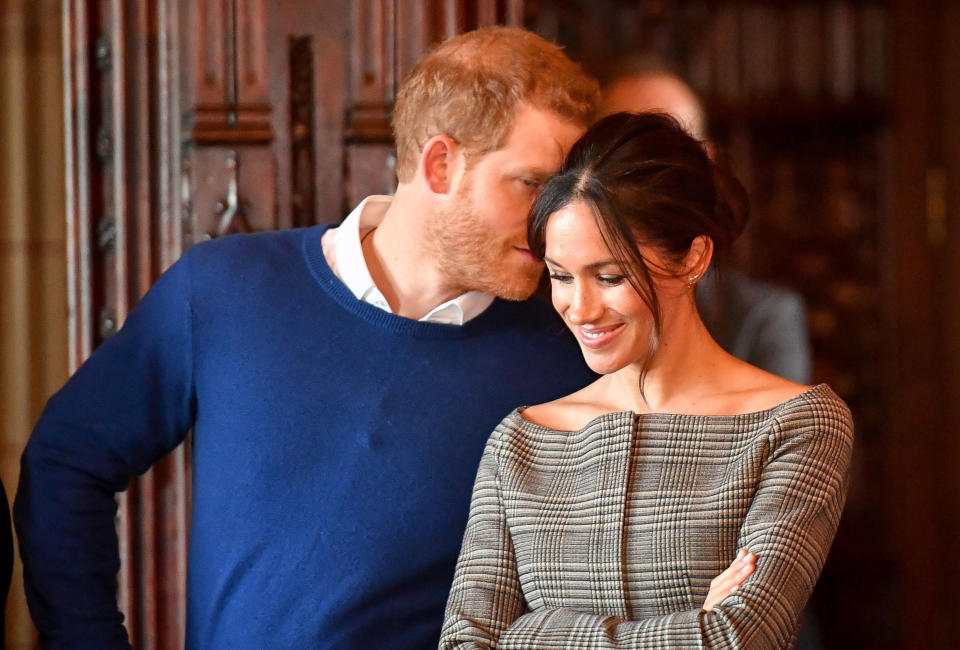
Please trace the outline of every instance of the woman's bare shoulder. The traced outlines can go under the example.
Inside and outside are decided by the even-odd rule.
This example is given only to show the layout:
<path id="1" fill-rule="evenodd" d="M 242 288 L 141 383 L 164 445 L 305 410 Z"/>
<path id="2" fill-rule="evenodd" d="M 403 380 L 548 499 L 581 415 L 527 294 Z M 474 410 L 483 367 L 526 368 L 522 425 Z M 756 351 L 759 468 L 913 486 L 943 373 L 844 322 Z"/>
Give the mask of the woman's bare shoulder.
<path id="1" fill-rule="evenodd" d="M 730 390 L 726 394 L 726 398 L 731 401 L 730 410 L 746 413 L 767 410 L 782 404 L 810 390 L 811 386 L 791 381 L 750 365 L 744 363 L 737 380 L 729 383 Z"/>
<path id="2" fill-rule="evenodd" d="M 552 401 L 525 408 L 522 412 L 522 417 L 533 424 L 560 431 L 575 431 L 581 429 L 593 420 L 616 409 L 600 400 L 595 384 L 591 384 L 576 392 Z"/>

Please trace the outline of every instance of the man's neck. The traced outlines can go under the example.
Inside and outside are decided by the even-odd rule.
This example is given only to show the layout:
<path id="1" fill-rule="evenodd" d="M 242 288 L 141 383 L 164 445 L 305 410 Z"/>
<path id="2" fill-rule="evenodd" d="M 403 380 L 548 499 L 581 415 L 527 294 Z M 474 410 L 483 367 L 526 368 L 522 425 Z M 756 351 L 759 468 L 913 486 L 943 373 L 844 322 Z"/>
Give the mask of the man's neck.
<path id="1" fill-rule="evenodd" d="M 432 207 L 411 188 L 401 185 L 379 225 L 362 243 L 362 252 L 372 280 L 387 301 L 394 314 L 415 320 L 421 318 L 437 306 L 464 293 L 462 288 L 450 285 L 443 276 L 437 260 L 430 255 L 424 241 L 424 214 Z"/>

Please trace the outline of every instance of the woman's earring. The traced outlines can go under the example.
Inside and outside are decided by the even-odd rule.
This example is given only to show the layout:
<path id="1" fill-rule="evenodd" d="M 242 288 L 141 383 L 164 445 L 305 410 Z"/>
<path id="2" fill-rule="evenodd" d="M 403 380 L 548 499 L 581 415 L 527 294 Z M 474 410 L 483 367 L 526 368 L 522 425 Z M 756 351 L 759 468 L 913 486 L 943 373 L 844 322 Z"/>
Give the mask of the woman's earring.
<path id="1" fill-rule="evenodd" d="M 694 274 L 688 278 L 688 287 L 692 289 L 695 285 L 700 276 L 700 274 Z"/>

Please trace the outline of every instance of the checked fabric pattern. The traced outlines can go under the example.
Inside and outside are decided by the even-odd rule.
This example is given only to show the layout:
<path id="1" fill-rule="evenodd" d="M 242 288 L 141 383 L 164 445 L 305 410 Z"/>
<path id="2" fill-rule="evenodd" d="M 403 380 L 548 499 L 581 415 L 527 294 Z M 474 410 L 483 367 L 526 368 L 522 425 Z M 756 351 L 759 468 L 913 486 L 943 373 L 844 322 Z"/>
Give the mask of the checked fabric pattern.
<path id="1" fill-rule="evenodd" d="M 853 437 L 852 418 L 844 402 L 823 383 L 774 408 L 750 414 L 724 416 L 612 413 L 599 417 L 579 431 L 557 431 L 531 423 L 516 409 L 492 432 L 479 467 L 467 527 L 446 612 L 440 648 L 563 649 L 652 648 L 785 648 L 791 644 L 804 606 L 816 582 L 837 529 L 845 497 Z M 729 565 L 740 547 L 757 553 L 757 569 L 739 589 L 708 613 L 700 610 L 712 579 Z"/>

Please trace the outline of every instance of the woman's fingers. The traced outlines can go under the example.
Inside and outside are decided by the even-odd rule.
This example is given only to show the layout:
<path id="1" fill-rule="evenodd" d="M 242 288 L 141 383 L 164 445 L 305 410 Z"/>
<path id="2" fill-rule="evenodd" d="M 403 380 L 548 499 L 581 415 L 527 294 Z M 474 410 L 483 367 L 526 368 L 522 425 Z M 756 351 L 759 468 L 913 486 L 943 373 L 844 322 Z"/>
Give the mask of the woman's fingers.
<path id="1" fill-rule="evenodd" d="M 741 583 L 748 575 L 752 573 L 755 566 L 756 558 L 755 554 L 741 550 L 732 564 L 711 582 L 711 586 L 722 584 Z"/>
<path id="2" fill-rule="evenodd" d="M 733 563 L 723 572 L 711 581 L 711 586 L 706 600 L 702 608 L 708 610 L 720 602 L 727 596 L 736 591 L 747 577 L 755 571 L 756 555 L 741 549 Z"/>

